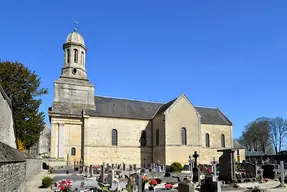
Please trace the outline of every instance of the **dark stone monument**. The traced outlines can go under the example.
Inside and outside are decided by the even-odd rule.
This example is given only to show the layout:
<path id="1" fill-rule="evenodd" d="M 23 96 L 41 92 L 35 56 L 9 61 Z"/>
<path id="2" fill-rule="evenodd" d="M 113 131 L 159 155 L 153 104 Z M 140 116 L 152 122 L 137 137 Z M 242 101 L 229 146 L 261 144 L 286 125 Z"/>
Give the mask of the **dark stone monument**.
<path id="1" fill-rule="evenodd" d="M 262 166 L 263 172 L 263 178 L 265 178 L 274 179 L 275 177 L 275 171 L 274 173 L 275 165 L 273 164 L 266 164 Z"/>
<path id="2" fill-rule="evenodd" d="M 127 170 L 126 169 L 126 166 L 124 162 L 123 164 L 123 171 Z"/>
<path id="3" fill-rule="evenodd" d="M 99 180 L 100 183 L 104 183 L 104 165 L 105 164 L 101 165 L 101 174 Z"/>
<path id="4" fill-rule="evenodd" d="M 194 159 L 194 166 L 192 170 L 193 172 L 193 180 L 191 181 L 195 182 L 198 182 L 199 181 L 199 177 L 197 165 L 197 158 L 200 156 L 196 153 L 198 152 L 196 150 L 193 155 Z"/>
<path id="5" fill-rule="evenodd" d="M 226 182 L 226 183 L 230 182 L 232 183 L 235 179 L 235 165 L 234 152 L 237 150 L 233 149 L 225 149 L 221 150 L 216 150 L 219 152 L 223 152 L 219 159 L 219 180 L 222 180 Z"/>

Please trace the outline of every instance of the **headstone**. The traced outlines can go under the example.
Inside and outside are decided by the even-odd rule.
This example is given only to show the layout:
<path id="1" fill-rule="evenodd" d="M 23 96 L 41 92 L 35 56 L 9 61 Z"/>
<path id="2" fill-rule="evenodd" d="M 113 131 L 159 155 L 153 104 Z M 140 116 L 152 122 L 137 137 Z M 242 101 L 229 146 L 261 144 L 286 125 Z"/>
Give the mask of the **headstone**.
<path id="1" fill-rule="evenodd" d="M 280 170 L 276 170 L 276 168 L 274 171 L 280 172 L 281 177 L 280 175 L 281 181 L 281 187 L 284 187 L 285 173 L 287 174 L 287 170 L 285 169 L 284 168 L 284 162 L 282 161 L 280 161 Z"/>
<path id="2" fill-rule="evenodd" d="M 184 165 L 183 168 L 184 171 L 190 171 L 190 165 Z"/>
<path id="3" fill-rule="evenodd" d="M 220 164 L 219 171 L 219 179 L 225 181 L 226 183 L 231 182 L 233 182 L 235 179 L 235 162 L 234 155 L 235 149 L 224 149 L 222 150 L 216 150 L 219 152 L 223 152 L 219 159 L 219 166 Z"/>
<path id="4" fill-rule="evenodd" d="M 213 182 L 216 182 L 217 180 L 217 167 L 216 167 L 218 163 L 215 159 L 215 157 L 213 157 L 213 161 L 211 161 L 213 176 Z"/>
<path id="5" fill-rule="evenodd" d="M 136 164 L 133 165 L 133 170 L 136 171 Z"/>
<path id="6" fill-rule="evenodd" d="M 129 171 L 133 171 L 132 165 L 129 165 Z"/>
<path id="7" fill-rule="evenodd" d="M 123 163 L 123 171 L 127 170 L 126 169 L 126 165 L 127 164 Z"/>
<path id="8" fill-rule="evenodd" d="M 193 180 L 191 181 L 196 182 L 200 181 L 199 180 L 199 177 L 197 165 L 197 158 L 200 156 L 196 153 L 198 152 L 196 150 L 193 155 L 194 159 L 194 163 L 193 174 Z"/>
<path id="9" fill-rule="evenodd" d="M 193 184 L 185 182 L 180 182 L 178 185 L 178 192 L 195 192 L 195 188 Z"/>
<path id="10" fill-rule="evenodd" d="M 93 165 L 90 165 L 90 177 L 93 177 Z"/>
<path id="11" fill-rule="evenodd" d="M 91 167 L 87 166 L 86 167 L 86 177 L 90 177 L 90 172 L 89 168 Z"/>
<path id="12" fill-rule="evenodd" d="M 112 163 L 111 168 L 114 169 L 114 164 L 113 165 Z"/>
<path id="13" fill-rule="evenodd" d="M 108 175 L 108 182 L 110 185 L 111 186 L 114 181 L 114 170 L 109 170 Z"/>
<path id="14" fill-rule="evenodd" d="M 190 155 L 189 158 L 189 168 L 190 170 L 188 171 L 192 171 L 194 162 L 192 158 L 192 155 Z"/>
<path id="15" fill-rule="evenodd" d="M 101 170 L 100 181 L 99 179 L 100 183 L 104 183 L 104 165 L 101 165 Z"/>
<path id="16" fill-rule="evenodd" d="M 265 164 L 267 165 L 263 165 L 262 168 L 264 170 L 263 173 L 263 177 L 265 178 L 274 179 L 275 177 L 275 171 L 274 173 L 275 165 L 273 164 Z"/>
<path id="17" fill-rule="evenodd" d="M 166 165 L 165 168 L 165 172 L 171 172 L 170 166 L 168 165 Z"/>

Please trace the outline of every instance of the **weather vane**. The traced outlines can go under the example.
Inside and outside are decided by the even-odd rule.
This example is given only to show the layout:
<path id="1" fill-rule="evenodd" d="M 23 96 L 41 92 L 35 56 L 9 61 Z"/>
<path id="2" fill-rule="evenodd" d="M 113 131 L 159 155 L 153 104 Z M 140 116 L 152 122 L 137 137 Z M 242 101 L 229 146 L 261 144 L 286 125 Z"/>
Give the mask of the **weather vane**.
<path id="1" fill-rule="evenodd" d="M 76 20 L 74 21 L 75 25 L 74 31 L 77 31 L 77 26 L 78 22 Z"/>

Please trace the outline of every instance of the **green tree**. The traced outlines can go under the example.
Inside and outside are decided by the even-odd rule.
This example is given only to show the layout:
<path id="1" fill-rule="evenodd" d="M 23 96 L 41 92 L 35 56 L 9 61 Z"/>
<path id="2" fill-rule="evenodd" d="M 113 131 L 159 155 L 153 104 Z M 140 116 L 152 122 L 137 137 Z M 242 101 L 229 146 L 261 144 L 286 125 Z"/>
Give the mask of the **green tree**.
<path id="1" fill-rule="evenodd" d="M 44 128 L 45 123 L 44 120 L 44 113 L 39 111 L 39 107 L 42 102 L 41 95 L 48 93 L 47 89 L 40 88 L 40 79 L 36 73 L 31 71 L 21 63 L 17 62 L 12 62 L 4 61 L 0 63 L 0 83 L 7 95 L 11 98 L 12 102 L 12 106 L 14 118 L 15 132 L 15 138 L 22 141 L 26 149 L 29 149 L 34 143 L 38 141 L 41 132 Z"/>

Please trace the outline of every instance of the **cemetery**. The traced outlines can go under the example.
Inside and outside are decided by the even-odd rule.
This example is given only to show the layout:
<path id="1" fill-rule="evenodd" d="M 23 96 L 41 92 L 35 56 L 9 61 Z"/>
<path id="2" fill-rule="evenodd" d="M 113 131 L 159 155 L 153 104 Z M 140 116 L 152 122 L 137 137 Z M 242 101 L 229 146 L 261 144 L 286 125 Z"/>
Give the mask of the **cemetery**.
<path id="1" fill-rule="evenodd" d="M 176 162 L 169 166 L 158 163 L 146 164 L 141 167 L 134 165 L 128 165 L 124 163 L 116 164 L 111 164 L 103 162 L 101 165 L 83 165 L 81 161 L 69 166 L 54 167 L 50 172 L 53 177 L 53 183 L 51 187 L 52 191 L 68 191 L 103 192 L 115 192 L 122 191 L 133 192 L 156 191 L 173 191 L 186 192 L 203 191 L 207 192 L 224 191 L 265 191 L 272 188 L 284 187 L 284 182 L 287 183 L 287 176 L 285 177 L 287 170 L 287 163 L 282 161 L 278 164 L 277 162 L 250 162 L 244 161 L 240 163 L 235 162 L 234 155 L 234 150 L 230 149 L 218 150 L 222 155 L 217 162 L 214 157 L 208 165 L 197 164 L 200 155 L 196 151 L 187 157 L 187 165 L 182 165 Z"/>

